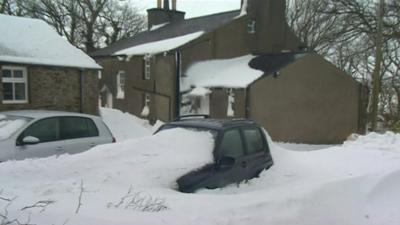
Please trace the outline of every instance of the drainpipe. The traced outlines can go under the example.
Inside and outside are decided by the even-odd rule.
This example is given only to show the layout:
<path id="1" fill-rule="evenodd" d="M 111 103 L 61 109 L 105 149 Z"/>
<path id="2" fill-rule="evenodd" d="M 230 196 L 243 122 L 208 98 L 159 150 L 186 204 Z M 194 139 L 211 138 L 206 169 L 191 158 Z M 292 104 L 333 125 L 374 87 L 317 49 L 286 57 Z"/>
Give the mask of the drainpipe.
<path id="1" fill-rule="evenodd" d="M 83 113 L 84 97 L 84 69 L 80 69 L 79 71 L 80 83 L 80 113 Z"/>
<path id="2" fill-rule="evenodd" d="M 180 114 L 181 100 L 180 86 L 181 72 L 181 54 L 180 50 L 176 50 L 175 54 L 176 64 L 176 101 L 176 105 L 175 110 L 176 118 L 179 118 Z"/>

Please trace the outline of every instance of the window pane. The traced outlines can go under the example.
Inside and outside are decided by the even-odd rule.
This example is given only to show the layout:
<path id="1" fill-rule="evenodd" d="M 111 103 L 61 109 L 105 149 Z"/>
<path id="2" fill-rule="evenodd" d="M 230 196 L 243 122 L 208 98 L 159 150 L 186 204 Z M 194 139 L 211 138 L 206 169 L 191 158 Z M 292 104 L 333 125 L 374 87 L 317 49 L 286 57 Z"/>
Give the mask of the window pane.
<path id="1" fill-rule="evenodd" d="M 243 144 L 242 146 L 242 141 L 239 130 L 234 129 L 236 130 L 232 130 L 225 132 L 220 148 L 223 156 L 226 156 L 236 158 L 244 155 Z"/>
<path id="2" fill-rule="evenodd" d="M 17 83 L 13 84 L 15 85 L 15 100 L 26 100 L 25 85 L 24 83 Z"/>
<path id="3" fill-rule="evenodd" d="M 2 76 L 5 78 L 11 78 L 11 70 L 2 70 Z"/>
<path id="4" fill-rule="evenodd" d="M 3 100 L 13 100 L 13 84 L 11 83 L 3 83 Z"/>
<path id="5" fill-rule="evenodd" d="M 243 130 L 246 141 L 246 145 L 248 153 L 249 154 L 250 154 L 262 151 L 264 146 L 263 139 L 259 129 L 255 128 L 246 128 Z"/>
<path id="6" fill-rule="evenodd" d="M 95 125 L 92 120 L 86 118 L 72 117 L 63 117 L 65 118 L 61 118 L 61 138 L 64 139 L 72 139 L 89 137 L 98 136 L 98 131 Z"/>
<path id="7" fill-rule="evenodd" d="M 21 70 L 13 70 L 13 74 L 14 76 L 12 77 L 17 78 L 23 78 L 23 71 Z"/>
<path id="8" fill-rule="evenodd" d="M 56 118 L 49 118 L 51 119 L 46 119 L 39 121 L 35 123 L 29 127 L 24 131 L 22 136 L 23 138 L 29 136 L 35 137 L 39 139 L 41 143 L 42 142 L 47 142 L 59 140 L 58 119 Z"/>

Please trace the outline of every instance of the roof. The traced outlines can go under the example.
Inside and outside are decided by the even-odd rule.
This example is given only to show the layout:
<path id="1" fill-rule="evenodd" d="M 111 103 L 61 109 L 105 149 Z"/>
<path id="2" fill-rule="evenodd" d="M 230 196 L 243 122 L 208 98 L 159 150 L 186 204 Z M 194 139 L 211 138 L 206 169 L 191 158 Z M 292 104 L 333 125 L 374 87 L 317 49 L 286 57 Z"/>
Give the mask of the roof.
<path id="1" fill-rule="evenodd" d="M 8 115 L 13 116 L 25 117 L 29 118 L 38 119 L 50 117 L 61 116 L 76 116 L 94 118 L 98 118 L 98 116 L 91 115 L 71 112 L 56 111 L 46 110 L 17 110 L 15 111 L 6 111 L 0 112 L 0 114 Z"/>
<path id="2" fill-rule="evenodd" d="M 282 69 L 288 65 L 308 54 L 303 52 L 299 53 L 289 52 L 291 53 L 268 54 L 262 55 L 247 55 L 230 59 L 226 59 L 208 60 L 195 63 L 189 67 L 185 73 L 186 77 L 181 79 L 181 92 L 186 92 L 194 88 L 246 88 L 260 78 L 274 73 Z"/>
<path id="3" fill-rule="evenodd" d="M 272 54 L 268 54 L 260 55 L 254 58 L 250 61 L 249 65 L 251 68 L 263 71 L 265 75 L 269 75 L 281 70 L 282 69 L 288 65 L 298 60 L 311 53 L 303 52 L 287 52 L 289 53 Z"/>
<path id="4" fill-rule="evenodd" d="M 240 57 L 229 59 L 206 60 L 192 64 L 185 73 L 186 78 L 182 78 L 181 91 L 187 91 L 191 87 L 216 88 L 214 87 L 237 88 L 245 88 L 254 81 L 261 77 L 263 75 L 263 71 L 251 68 L 248 63 L 257 56 L 251 55 L 246 55 Z"/>
<path id="5" fill-rule="evenodd" d="M 236 126 L 249 125 L 257 125 L 255 122 L 249 119 L 244 119 L 240 118 L 236 119 L 212 119 L 208 118 L 200 119 L 192 118 L 194 119 L 183 119 L 181 120 L 168 123 L 165 125 L 169 125 L 181 127 L 192 127 L 208 129 L 219 130 Z"/>
<path id="6" fill-rule="evenodd" d="M 26 18 L 4 15 L 0 14 L 0 29 L 1 33 L 0 38 L 0 61 L 14 63 L 54 66 L 94 69 L 101 69 L 101 67 L 91 58 L 82 51 L 71 44 L 64 38 L 59 35 L 53 28 L 42 20 Z"/>
<path id="7" fill-rule="evenodd" d="M 110 56 L 114 55 L 116 52 L 137 46 L 149 43 L 170 39 L 200 32 L 208 33 L 226 24 L 232 20 L 239 15 L 240 11 L 236 10 L 236 11 L 225 12 L 206 16 L 193 18 L 175 22 L 167 24 L 156 29 L 147 30 L 136 35 L 132 37 L 121 40 L 107 47 L 94 52 L 90 55 L 94 57 Z"/>

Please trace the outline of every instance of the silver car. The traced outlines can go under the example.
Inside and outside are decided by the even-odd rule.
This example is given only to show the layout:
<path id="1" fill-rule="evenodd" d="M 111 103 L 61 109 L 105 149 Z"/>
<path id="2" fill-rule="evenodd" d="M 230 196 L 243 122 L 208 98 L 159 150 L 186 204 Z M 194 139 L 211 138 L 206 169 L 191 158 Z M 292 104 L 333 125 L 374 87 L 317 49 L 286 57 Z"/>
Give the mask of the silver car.
<path id="1" fill-rule="evenodd" d="M 18 160 L 29 158 L 37 158 L 63 154 L 67 153 L 72 154 L 83 152 L 97 145 L 115 142 L 115 139 L 100 117 L 90 115 L 75 113 L 52 111 L 26 110 L 20 111 L 12 111 L 0 112 L 0 162 L 13 159 Z"/>

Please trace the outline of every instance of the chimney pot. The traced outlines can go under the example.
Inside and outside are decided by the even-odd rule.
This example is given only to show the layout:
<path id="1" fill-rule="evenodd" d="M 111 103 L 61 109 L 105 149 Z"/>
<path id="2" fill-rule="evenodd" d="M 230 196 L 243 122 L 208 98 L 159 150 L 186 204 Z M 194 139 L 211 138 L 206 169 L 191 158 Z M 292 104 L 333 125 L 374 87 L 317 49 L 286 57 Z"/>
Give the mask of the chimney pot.
<path id="1" fill-rule="evenodd" d="M 164 8 L 165 10 L 169 10 L 169 0 L 164 0 Z"/>
<path id="2" fill-rule="evenodd" d="M 176 10 L 177 8 L 177 0 L 172 0 L 172 10 Z"/>

